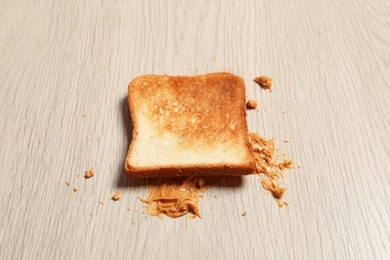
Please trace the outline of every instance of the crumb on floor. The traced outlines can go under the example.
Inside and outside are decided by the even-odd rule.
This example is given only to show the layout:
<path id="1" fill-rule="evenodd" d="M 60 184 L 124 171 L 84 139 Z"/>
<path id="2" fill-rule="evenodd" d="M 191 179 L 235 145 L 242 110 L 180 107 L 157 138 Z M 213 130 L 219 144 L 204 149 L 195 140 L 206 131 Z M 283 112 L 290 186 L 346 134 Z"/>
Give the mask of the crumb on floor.
<path id="1" fill-rule="evenodd" d="M 192 221 L 193 220 L 197 218 L 197 216 L 196 215 L 192 215 L 187 218 Z"/>
<path id="2" fill-rule="evenodd" d="M 93 167 L 91 167 L 91 168 L 85 171 L 85 173 L 84 177 L 88 179 L 89 178 L 93 177 L 95 175 Z"/>
<path id="3" fill-rule="evenodd" d="M 76 188 L 75 186 L 73 190 L 75 191 L 73 192 L 75 192 L 79 191 L 78 190 L 77 186 Z"/>
<path id="4" fill-rule="evenodd" d="M 253 109 L 257 108 L 257 102 L 254 100 L 248 100 L 246 104 L 247 108 Z"/>
<path id="5" fill-rule="evenodd" d="M 255 82 L 259 84 L 262 88 L 267 90 L 269 89 L 271 93 L 272 91 L 272 78 L 271 78 L 267 76 L 260 76 L 255 78 Z"/>
<path id="6" fill-rule="evenodd" d="M 122 193 L 121 192 L 117 192 L 112 196 L 112 200 L 116 201 L 120 199 L 122 197 Z"/>
<path id="7" fill-rule="evenodd" d="M 242 214 L 242 216 L 246 216 L 247 214 L 247 212 L 245 210 Z"/>
<path id="8" fill-rule="evenodd" d="M 69 186 L 70 186 L 70 182 L 66 182 L 66 185 Z"/>

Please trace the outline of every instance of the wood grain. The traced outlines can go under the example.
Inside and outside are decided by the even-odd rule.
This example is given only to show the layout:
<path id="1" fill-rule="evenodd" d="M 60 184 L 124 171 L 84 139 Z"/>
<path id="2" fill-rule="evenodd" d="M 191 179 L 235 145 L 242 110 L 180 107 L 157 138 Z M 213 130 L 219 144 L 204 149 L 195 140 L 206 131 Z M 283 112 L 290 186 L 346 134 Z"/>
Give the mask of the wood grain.
<path id="1" fill-rule="evenodd" d="M 210 259 L 385 259 L 390 257 L 390 134 L 390 2 L 385 0 L 307 1 L 300 0 L 286 1 L 213 1 L 209 0 L 191 1 L 166 0 L 160 1 L 99 1 L 1 0 L 0 8 L 0 259 L 173 259 L 177 258 Z M 191 221 L 186 218 L 162 220 L 146 215 L 137 197 L 148 195 L 143 180 L 130 181 L 124 175 L 123 166 L 130 139 L 130 122 L 126 100 L 127 85 L 133 77 L 144 74 L 194 75 L 219 71 L 228 71 L 242 76 L 246 82 L 248 99 L 257 99 L 260 111 L 248 111 L 249 128 L 269 138 L 274 136 L 281 151 L 303 166 L 286 173 L 285 185 L 289 188 L 285 198 L 291 206 L 280 210 L 271 197 L 263 192 L 256 176 L 224 180 L 199 201 L 204 219 Z M 274 92 L 261 91 L 252 80 L 261 74 L 273 77 Z M 92 179 L 83 179 L 83 171 L 93 166 L 96 174 Z M 109 200 L 117 190 L 123 193 L 122 199 L 116 202 Z M 292 142 L 283 143 L 286 137 Z"/>

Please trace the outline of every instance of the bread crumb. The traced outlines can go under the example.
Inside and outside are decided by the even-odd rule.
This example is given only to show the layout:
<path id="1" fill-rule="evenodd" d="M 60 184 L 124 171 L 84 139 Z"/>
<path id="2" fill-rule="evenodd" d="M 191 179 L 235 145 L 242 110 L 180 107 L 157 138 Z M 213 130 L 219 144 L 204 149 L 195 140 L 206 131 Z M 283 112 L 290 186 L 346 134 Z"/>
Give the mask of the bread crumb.
<path id="1" fill-rule="evenodd" d="M 85 173 L 84 177 L 88 179 L 89 178 L 93 177 L 95 173 L 94 174 L 94 170 L 91 166 L 91 168 L 85 171 Z"/>
<path id="2" fill-rule="evenodd" d="M 282 169 L 293 169 L 295 166 L 293 161 L 292 159 L 290 160 L 285 160 L 279 164 L 279 168 Z"/>
<path id="3" fill-rule="evenodd" d="M 271 78 L 267 76 L 260 76 L 255 78 L 255 82 L 259 84 L 262 88 L 267 90 L 269 89 L 271 93 L 272 91 L 272 78 Z"/>
<path id="4" fill-rule="evenodd" d="M 302 168 L 302 166 L 300 165 L 297 166 L 298 168 Z"/>
<path id="5" fill-rule="evenodd" d="M 216 195 L 213 196 L 214 198 L 218 198 L 218 196 Z"/>
<path id="6" fill-rule="evenodd" d="M 253 109 L 257 108 L 257 102 L 254 100 L 248 100 L 246 104 L 247 108 Z"/>
<path id="7" fill-rule="evenodd" d="M 112 200 L 116 201 L 120 199 L 122 197 L 122 193 L 121 192 L 117 192 L 112 196 Z"/>
<path id="8" fill-rule="evenodd" d="M 104 205 L 104 202 L 102 201 L 99 202 L 101 203 L 99 204 Z"/>
<path id="9" fill-rule="evenodd" d="M 76 188 L 75 186 L 73 190 L 75 191 L 73 192 L 75 192 L 79 191 L 78 190 L 77 186 Z"/>
<path id="10" fill-rule="evenodd" d="M 247 214 L 247 212 L 245 210 L 242 214 L 243 217 L 244 215 L 244 218 Z"/>
<path id="11" fill-rule="evenodd" d="M 196 219 L 197 216 L 196 215 L 192 215 L 187 218 L 191 221 L 195 219 Z"/>
<path id="12" fill-rule="evenodd" d="M 66 182 L 66 185 L 69 186 L 70 186 L 70 182 Z"/>
<path id="13" fill-rule="evenodd" d="M 128 208 L 127 211 L 130 211 L 130 208 Z"/>
<path id="14" fill-rule="evenodd" d="M 290 142 L 290 139 L 284 139 L 283 141 L 287 143 Z"/>
<path id="15" fill-rule="evenodd" d="M 77 173 L 76 176 L 78 179 L 80 177 L 80 173 Z"/>

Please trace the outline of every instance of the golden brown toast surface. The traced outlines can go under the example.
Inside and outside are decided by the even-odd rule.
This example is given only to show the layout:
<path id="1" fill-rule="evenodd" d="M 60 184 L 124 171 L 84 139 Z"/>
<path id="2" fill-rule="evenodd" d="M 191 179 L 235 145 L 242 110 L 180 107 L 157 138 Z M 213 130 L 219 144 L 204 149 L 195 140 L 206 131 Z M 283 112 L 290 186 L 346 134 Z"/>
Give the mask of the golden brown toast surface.
<path id="1" fill-rule="evenodd" d="M 129 85 L 129 105 L 134 128 L 132 144 L 130 146 L 125 166 L 126 171 L 130 177 L 170 176 L 187 175 L 217 175 L 221 174 L 238 175 L 249 174 L 253 172 L 254 165 L 248 142 L 248 132 L 245 111 L 245 85 L 241 78 L 229 73 L 216 73 L 191 77 L 146 75 L 135 78 Z"/>

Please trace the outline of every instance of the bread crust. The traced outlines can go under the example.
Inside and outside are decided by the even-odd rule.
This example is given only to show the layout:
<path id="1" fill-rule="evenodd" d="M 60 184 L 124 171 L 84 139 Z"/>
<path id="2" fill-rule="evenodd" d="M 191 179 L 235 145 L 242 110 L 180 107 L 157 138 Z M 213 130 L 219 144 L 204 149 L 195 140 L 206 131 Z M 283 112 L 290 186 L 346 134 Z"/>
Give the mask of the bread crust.
<path id="1" fill-rule="evenodd" d="M 255 167 L 254 158 L 250 149 L 245 108 L 245 86 L 242 78 L 229 73 L 213 73 L 193 77 L 154 75 L 148 75 L 140 76 L 132 80 L 128 87 L 128 94 L 129 106 L 133 127 L 132 141 L 129 148 L 125 164 L 125 169 L 128 177 L 135 178 L 158 177 L 193 176 L 233 175 L 242 175 L 253 174 Z M 140 122 L 137 112 L 144 102 L 156 99 L 155 95 L 157 87 L 159 91 L 167 89 L 167 95 L 173 95 L 180 101 L 196 104 L 188 108 L 174 108 L 177 113 L 173 116 L 160 114 L 161 110 L 165 108 L 167 104 L 163 103 L 163 97 L 155 101 L 153 106 L 147 106 L 147 115 L 157 132 L 162 135 L 166 133 L 173 134 L 181 137 L 180 149 L 188 146 L 211 147 L 217 146 L 221 142 L 234 144 L 237 134 L 243 139 L 243 147 L 239 147 L 245 154 L 244 159 L 237 163 L 223 163 L 209 164 L 205 163 L 170 165 L 157 165 L 145 166 L 137 165 L 131 162 L 134 150 L 139 140 Z M 230 106 L 234 107 L 234 115 L 223 112 Z M 193 127 L 188 127 L 190 118 L 193 122 Z M 201 95 L 208 95 L 205 102 Z M 204 121 L 208 127 L 201 127 Z M 215 111 L 220 112 L 215 115 Z"/>
<path id="2" fill-rule="evenodd" d="M 129 164 L 127 162 L 125 166 L 126 172 L 128 177 L 133 178 L 165 177 L 192 176 L 213 176 L 224 175 L 237 176 L 246 175 L 254 173 L 254 164 L 251 162 L 247 162 L 246 164 L 228 165 L 229 164 L 211 165 L 192 165 L 180 166 L 148 167 L 133 167 Z"/>

